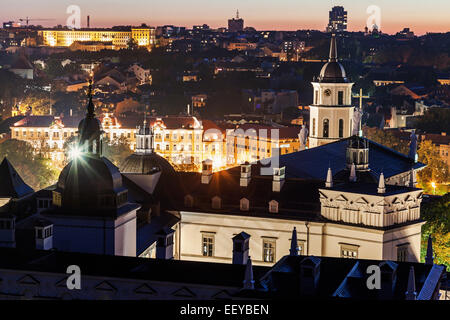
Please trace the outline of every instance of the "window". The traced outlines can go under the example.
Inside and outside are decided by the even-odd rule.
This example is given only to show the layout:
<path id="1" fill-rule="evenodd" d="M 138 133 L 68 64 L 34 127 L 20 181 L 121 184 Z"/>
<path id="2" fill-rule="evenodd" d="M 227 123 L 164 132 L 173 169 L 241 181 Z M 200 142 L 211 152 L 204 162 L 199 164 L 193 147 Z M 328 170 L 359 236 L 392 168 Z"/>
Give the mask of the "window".
<path id="1" fill-rule="evenodd" d="M 345 258 L 356 259 L 358 258 L 358 250 L 359 246 L 355 245 L 347 244 L 341 244 L 341 258 Z"/>
<path id="2" fill-rule="evenodd" d="M 277 201 L 273 200 L 269 202 L 269 212 L 272 213 L 278 213 L 278 205 L 279 205 Z"/>
<path id="3" fill-rule="evenodd" d="M 405 262 L 408 261 L 408 245 L 402 245 L 397 247 L 397 261 L 401 262 Z"/>
<path id="4" fill-rule="evenodd" d="M 313 117 L 312 133 L 313 136 L 315 136 L 316 121 L 315 117 L 314 119 Z"/>
<path id="5" fill-rule="evenodd" d="M 328 119 L 324 119 L 323 122 L 323 136 L 324 138 L 328 138 L 329 136 L 329 121 Z"/>
<path id="6" fill-rule="evenodd" d="M 314 104 L 316 104 L 317 106 L 318 102 L 318 92 L 319 94 L 318 90 L 315 90 L 315 100 Z"/>
<path id="7" fill-rule="evenodd" d="M 271 239 L 264 239 L 263 242 L 263 261 L 273 263 L 275 260 L 275 240 Z"/>
<path id="8" fill-rule="evenodd" d="M 202 254 L 203 256 L 212 257 L 214 254 L 214 235 L 212 234 L 203 234 L 202 237 Z"/>
<path id="9" fill-rule="evenodd" d="M 339 138 L 342 138 L 343 137 L 343 133 L 344 121 L 343 119 L 339 119 Z"/>
<path id="10" fill-rule="evenodd" d="M 343 99 L 343 91 L 338 91 L 338 105 L 342 105 L 344 104 Z"/>
<path id="11" fill-rule="evenodd" d="M 249 209 L 249 200 L 245 198 L 242 198 L 240 201 L 240 210 L 243 211 L 248 211 Z"/>

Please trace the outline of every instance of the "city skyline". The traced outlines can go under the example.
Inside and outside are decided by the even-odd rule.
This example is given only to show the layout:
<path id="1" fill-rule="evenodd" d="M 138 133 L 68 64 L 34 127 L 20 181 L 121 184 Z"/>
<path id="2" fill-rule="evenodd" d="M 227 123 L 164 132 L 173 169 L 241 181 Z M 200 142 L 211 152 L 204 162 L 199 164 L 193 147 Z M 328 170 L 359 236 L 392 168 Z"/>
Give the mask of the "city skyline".
<path id="1" fill-rule="evenodd" d="M 47 27 L 65 23 L 68 16 L 66 12 L 67 7 L 71 5 L 78 5 L 81 9 L 81 25 L 86 27 L 86 16 L 91 15 L 91 27 L 109 27 L 115 25 L 125 25 L 145 23 L 152 26 L 169 25 L 176 25 L 185 26 L 189 28 L 193 25 L 206 24 L 213 28 L 226 27 L 228 18 L 234 17 L 237 9 L 245 22 L 245 27 L 249 26 L 254 27 L 258 30 L 285 30 L 314 29 L 324 31 L 328 21 L 328 12 L 333 6 L 342 5 L 348 12 L 348 31 L 363 31 L 369 16 L 366 11 L 370 5 L 378 5 L 381 10 L 381 31 L 391 34 L 408 27 L 417 34 L 421 35 L 427 32 L 448 32 L 450 28 L 446 13 L 450 11 L 450 3 L 445 0 L 434 0 L 431 7 L 428 2 L 400 0 L 394 3 L 386 1 L 372 1 L 366 0 L 355 3 L 351 1 L 323 1 L 312 3 L 304 1 L 281 0 L 276 2 L 265 0 L 260 1 L 250 0 L 243 3 L 235 0 L 224 3 L 201 0 L 192 0 L 188 5 L 185 1 L 175 0 L 172 6 L 167 6 L 161 3 L 150 3 L 139 0 L 132 0 L 125 2 L 118 0 L 102 0 L 94 1 L 80 0 L 75 3 L 71 1 L 60 1 L 56 4 L 49 0 L 42 1 L 42 5 L 31 12 L 26 11 L 35 3 L 30 0 L 25 0 L 9 4 L 7 10 L 3 10 L 0 16 L 3 22 L 12 20 L 17 21 L 22 18 L 30 17 L 30 24 L 39 24 Z M 33 21 L 33 19 L 53 19 L 46 21 Z"/>

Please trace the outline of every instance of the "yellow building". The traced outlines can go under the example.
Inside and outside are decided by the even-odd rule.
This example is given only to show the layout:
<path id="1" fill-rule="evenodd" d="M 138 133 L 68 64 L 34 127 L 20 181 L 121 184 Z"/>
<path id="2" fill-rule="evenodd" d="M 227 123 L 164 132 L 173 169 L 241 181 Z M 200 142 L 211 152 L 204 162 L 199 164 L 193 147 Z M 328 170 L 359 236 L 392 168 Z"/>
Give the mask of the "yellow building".
<path id="1" fill-rule="evenodd" d="M 135 27 L 129 28 L 125 27 L 118 29 L 54 29 L 40 30 L 38 34 L 42 38 L 43 46 L 55 46 L 70 47 L 75 42 L 111 42 L 115 49 L 127 48 L 129 39 L 134 39 L 139 46 L 145 46 L 149 48 L 155 45 L 155 29 L 152 27 Z"/>
<path id="2" fill-rule="evenodd" d="M 247 161 L 251 163 L 262 159 L 266 159 L 274 156 L 281 155 L 298 151 L 300 146 L 298 135 L 300 131 L 300 127 L 285 127 L 279 128 L 270 126 L 253 124 L 243 124 L 234 129 L 228 129 L 226 141 L 227 155 L 227 160 L 229 165 L 236 164 L 241 164 Z"/>
<path id="3" fill-rule="evenodd" d="M 215 171 L 224 168 L 226 164 L 224 136 L 221 130 L 211 121 L 205 120 L 201 121 L 192 116 L 165 116 L 163 117 L 151 117 L 147 120 L 154 130 L 154 147 L 156 152 L 175 165 L 192 164 L 199 166 L 203 160 L 209 159 L 213 161 Z M 65 159 L 64 144 L 69 137 L 77 135 L 78 124 L 82 117 L 58 117 L 48 115 L 44 116 L 27 116 L 11 126 L 11 138 L 25 141 L 31 143 L 35 149 L 45 148 L 54 162 L 60 165 Z M 133 151 L 136 147 L 136 127 L 142 123 L 143 117 L 116 117 L 111 113 L 103 113 L 97 118 L 101 121 L 104 137 L 112 141 L 119 139 L 126 139 Z"/>

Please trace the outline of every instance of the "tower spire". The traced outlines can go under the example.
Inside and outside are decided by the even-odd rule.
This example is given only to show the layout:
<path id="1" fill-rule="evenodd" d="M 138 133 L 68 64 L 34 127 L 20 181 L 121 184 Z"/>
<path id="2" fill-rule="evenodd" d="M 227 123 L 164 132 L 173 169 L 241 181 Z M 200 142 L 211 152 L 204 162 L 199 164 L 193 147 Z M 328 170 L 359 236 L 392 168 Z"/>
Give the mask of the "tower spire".
<path id="1" fill-rule="evenodd" d="M 290 256 L 298 256 L 298 248 L 297 233 L 296 228 L 295 226 L 292 232 L 291 245 L 290 252 Z"/>
<path id="2" fill-rule="evenodd" d="M 385 181 L 383 172 L 381 172 L 379 180 L 379 183 L 377 191 L 380 194 L 384 194 L 386 191 L 385 185 Z"/>
<path id="3" fill-rule="evenodd" d="M 330 49 L 329 58 L 329 62 L 337 62 L 338 58 L 337 57 L 337 47 L 336 40 L 336 36 L 333 32 L 331 39 Z"/>
<path id="4" fill-rule="evenodd" d="M 95 108 L 92 99 L 92 79 L 89 80 L 88 98 L 87 112 L 87 116 L 92 118 L 95 117 L 95 113 L 94 112 Z"/>
<path id="5" fill-rule="evenodd" d="M 408 280 L 406 295 L 406 300 L 416 300 L 417 292 L 416 294 L 415 279 L 414 267 L 412 266 L 411 265 L 410 270 Z"/>
<path id="6" fill-rule="evenodd" d="M 251 257 L 249 257 L 246 264 L 245 273 L 244 284 L 243 288 L 246 289 L 250 290 L 254 290 L 254 286 L 253 271 Z"/>
<path id="7" fill-rule="evenodd" d="M 432 240 L 431 233 L 428 238 L 427 249 L 425 260 L 425 263 L 428 264 L 433 264 L 433 255 Z"/>
<path id="8" fill-rule="evenodd" d="M 356 182 L 357 178 L 356 173 L 356 167 L 354 163 L 352 163 L 350 172 L 349 181 L 352 182 Z"/>
<path id="9" fill-rule="evenodd" d="M 333 183 L 332 172 L 331 167 L 329 167 L 327 173 L 326 184 L 326 188 L 331 188 L 333 187 Z"/>
<path id="10" fill-rule="evenodd" d="M 239 10 L 237 9 L 236 15 L 236 19 L 239 19 Z"/>

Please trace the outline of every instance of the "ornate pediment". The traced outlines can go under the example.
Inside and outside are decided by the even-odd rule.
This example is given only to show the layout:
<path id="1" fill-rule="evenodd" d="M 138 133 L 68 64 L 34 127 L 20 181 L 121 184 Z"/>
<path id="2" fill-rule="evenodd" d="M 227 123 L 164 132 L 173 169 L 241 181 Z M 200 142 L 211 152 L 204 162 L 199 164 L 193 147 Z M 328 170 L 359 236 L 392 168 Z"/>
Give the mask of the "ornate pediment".
<path id="1" fill-rule="evenodd" d="M 96 290 L 103 291 L 112 292 L 116 292 L 117 290 L 114 286 L 107 281 L 103 281 L 96 286 L 95 287 Z"/>
<path id="2" fill-rule="evenodd" d="M 347 202 L 348 200 L 344 195 L 340 194 L 337 198 L 333 199 L 336 201 L 342 201 Z"/>

